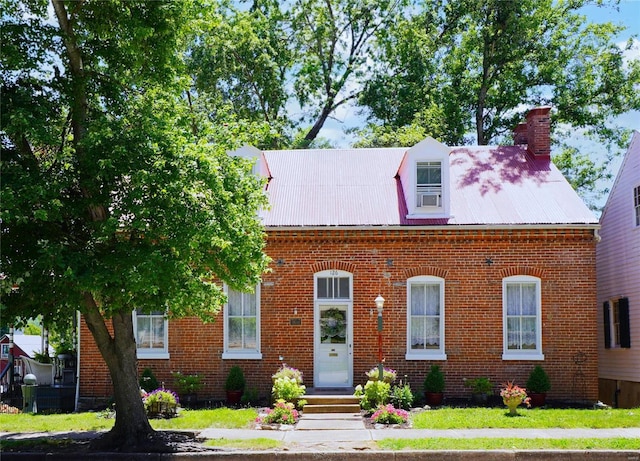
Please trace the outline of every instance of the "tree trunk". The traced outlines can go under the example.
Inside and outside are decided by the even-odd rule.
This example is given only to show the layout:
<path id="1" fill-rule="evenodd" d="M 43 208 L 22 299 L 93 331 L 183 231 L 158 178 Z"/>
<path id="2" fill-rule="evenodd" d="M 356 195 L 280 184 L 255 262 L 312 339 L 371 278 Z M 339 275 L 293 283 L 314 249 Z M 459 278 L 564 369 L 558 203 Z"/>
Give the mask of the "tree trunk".
<path id="1" fill-rule="evenodd" d="M 92 443 L 92 448 L 101 449 L 135 451 L 158 451 L 158 442 L 155 437 L 155 432 L 149 423 L 140 395 L 137 367 L 136 346 L 133 330 L 132 314 L 128 312 L 114 314 L 112 319 L 113 329 L 113 336 L 109 333 L 103 317 L 91 294 L 85 293 L 86 310 L 84 314 L 84 318 L 108 367 L 113 384 L 116 414 L 115 424 L 111 431 Z"/>
<path id="2" fill-rule="evenodd" d="M 326 121 L 334 108 L 333 105 L 333 100 L 326 102 L 318 118 L 313 126 L 306 135 L 303 141 L 303 147 L 307 148 L 313 140 L 315 140 L 323 126 Z"/>

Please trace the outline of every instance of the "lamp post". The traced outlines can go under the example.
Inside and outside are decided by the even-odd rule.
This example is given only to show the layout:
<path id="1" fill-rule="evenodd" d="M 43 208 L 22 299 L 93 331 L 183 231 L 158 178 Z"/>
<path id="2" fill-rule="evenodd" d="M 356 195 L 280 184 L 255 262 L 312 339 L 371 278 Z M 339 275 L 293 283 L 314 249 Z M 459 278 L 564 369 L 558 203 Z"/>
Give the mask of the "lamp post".
<path id="1" fill-rule="evenodd" d="M 378 314 L 378 357 L 379 381 L 383 381 L 383 367 L 382 344 L 383 318 L 382 316 L 383 312 L 383 308 L 385 299 L 380 295 L 373 301 L 375 302 Z"/>

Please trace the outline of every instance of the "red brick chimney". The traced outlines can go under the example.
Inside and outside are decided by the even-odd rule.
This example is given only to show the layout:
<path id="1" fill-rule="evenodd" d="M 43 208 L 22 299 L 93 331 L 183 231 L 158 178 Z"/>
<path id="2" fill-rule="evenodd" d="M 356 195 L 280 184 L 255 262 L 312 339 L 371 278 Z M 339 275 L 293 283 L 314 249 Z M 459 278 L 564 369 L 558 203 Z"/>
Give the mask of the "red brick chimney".
<path id="1" fill-rule="evenodd" d="M 550 113 L 551 107 L 546 106 L 531 109 L 528 113 L 526 117 L 527 134 L 526 136 L 528 148 L 528 152 L 535 158 L 543 158 L 550 159 Z"/>

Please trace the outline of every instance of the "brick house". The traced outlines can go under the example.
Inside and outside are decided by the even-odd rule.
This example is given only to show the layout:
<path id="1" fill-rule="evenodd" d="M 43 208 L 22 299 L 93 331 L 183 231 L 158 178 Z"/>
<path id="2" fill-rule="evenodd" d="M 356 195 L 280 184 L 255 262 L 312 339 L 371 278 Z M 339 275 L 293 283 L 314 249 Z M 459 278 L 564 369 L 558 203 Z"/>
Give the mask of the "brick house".
<path id="1" fill-rule="evenodd" d="M 204 397 L 224 398 L 223 384 L 230 366 L 241 365 L 249 385 L 266 397 L 271 390 L 271 376 L 283 361 L 303 371 L 307 387 L 348 388 L 366 381 L 365 372 L 378 363 L 376 296 L 385 297 L 382 349 L 386 365 L 405 375 L 417 392 L 431 364 L 439 364 L 446 375 L 446 395 L 455 398 L 469 395 L 463 379 L 487 375 L 496 386 L 510 379 L 523 386 L 531 369 L 540 363 L 549 374 L 553 385 L 548 398 L 593 401 L 598 397 L 598 364 L 595 256 L 598 222 L 550 160 L 549 107 L 531 109 L 525 123 L 516 128 L 514 146 L 448 147 L 430 138 L 410 148 L 279 151 L 259 151 L 248 146 L 232 154 L 255 158 L 255 172 L 269 178 L 267 189 L 271 207 L 261 213 L 267 230 L 266 252 L 274 261 L 253 295 L 229 292 L 229 301 L 215 323 L 204 325 L 194 318 L 165 322 L 161 314 L 135 317 L 140 371 L 148 366 L 170 388 L 172 370 L 205 376 Z M 89 399 L 110 395 L 110 379 L 85 324 L 80 329 L 80 395 Z"/>
<path id="2" fill-rule="evenodd" d="M 603 310 L 598 317 L 599 329 L 599 369 L 600 401 L 621 408 L 632 408 L 640 406 L 640 350 L 638 346 L 640 339 L 640 132 L 635 131 L 612 188 L 600 219 L 602 241 L 598 244 L 596 256 L 597 266 L 597 290 L 598 304 Z"/>

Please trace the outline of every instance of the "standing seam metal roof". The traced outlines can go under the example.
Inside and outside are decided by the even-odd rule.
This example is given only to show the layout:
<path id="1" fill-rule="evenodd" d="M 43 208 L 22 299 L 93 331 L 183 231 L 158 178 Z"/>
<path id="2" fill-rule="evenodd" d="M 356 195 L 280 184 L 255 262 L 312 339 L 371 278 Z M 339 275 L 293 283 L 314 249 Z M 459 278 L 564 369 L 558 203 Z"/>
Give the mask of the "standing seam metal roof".
<path id="1" fill-rule="evenodd" d="M 450 154 L 450 217 L 446 219 L 406 219 L 407 208 L 397 171 L 408 148 L 288 150 L 263 152 L 271 175 L 267 190 L 271 207 L 262 213 L 265 225 L 273 227 L 443 225 L 562 225 L 573 224 L 596 225 L 598 221 L 552 162 L 547 159 L 533 159 L 523 146 L 473 147 L 454 147 Z"/>

